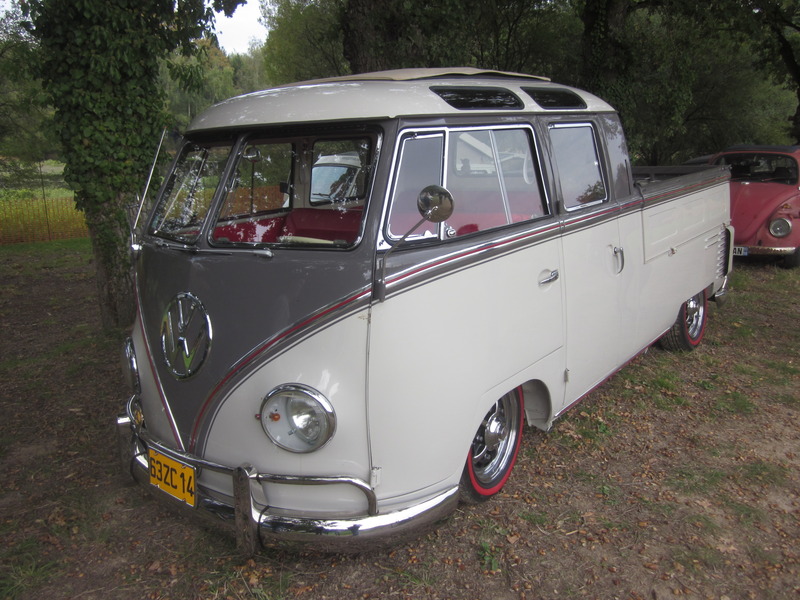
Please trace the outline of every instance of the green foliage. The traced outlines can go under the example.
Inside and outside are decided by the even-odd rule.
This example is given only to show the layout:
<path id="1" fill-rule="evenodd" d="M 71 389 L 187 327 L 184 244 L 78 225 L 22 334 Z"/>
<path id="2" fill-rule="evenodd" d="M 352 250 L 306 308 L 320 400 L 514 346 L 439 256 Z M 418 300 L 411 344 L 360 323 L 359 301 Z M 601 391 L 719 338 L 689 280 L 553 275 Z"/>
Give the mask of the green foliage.
<path id="1" fill-rule="evenodd" d="M 606 91 L 605 97 L 619 110 L 625 124 L 632 156 L 636 162 L 647 164 L 681 163 L 691 157 L 711 153 L 734 143 L 789 143 L 784 125 L 793 109 L 792 93 L 768 78 L 753 64 L 751 43 L 735 35 L 709 36 L 706 26 L 682 15 L 640 11 L 630 17 L 623 40 L 631 55 L 624 77 Z M 693 52 L 675 52 L 675 48 L 692 48 Z"/>
<path id="2" fill-rule="evenodd" d="M 498 555 L 498 549 L 487 542 L 483 541 L 480 544 L 479 557 L 480 563 L 483 570 L 491 572 L 496 572 L 500 570 L 500 558 Z"/>
<path id="3" fill-rule="evenodd" d="M 110 327 L 127 324 L 133 317 L 131 265 L 127 250 L 127 206 L 144 179 L 161 129 L 165 122 L 163 91 L 159 87 L 159 61 L 176 49 L 187 57 L 198 51 L 193 41 L 203 35 L 213 23 L 213 10 L 222 10 L 229 15 L 242 0 L 216 0 L 208 6 L 203 0 L 189 0 L 176 3 L 159 0 L 27 0 L 25 7 L 31 19 L 33 32 L 41 48 L 42 81 L 55 109 L 55 126 L 63 148 L 65 181 L 75 190 L 76 205 L 85 213 L 97 261 L 100 301 L 104 323 Z"/>
<path id="4" fill-rule="evenodd" d="M 570 41 L 580 39 L 582 24 L 571 2 L 512 2 L 493 0 L 487 2 L 473 0 L 464 5 L 457 2 L 453 12 L 458 16 L 448 22 L 448 26 L 457 25 L 458 29 L 445 43 L 452 43 L 454 38 L 467 49 L 458 64 L 464 63 L 490 69 L 537 74 L 547 76 L 561 82 L 573 83 L 578 80 L 580 68 L 580 55 Z M 474 28 L 476 21 L 482 25 L 479 29 Z"/>
<path id="5" fill-rule="evenodd" d="M 779 0 L 716 0 L 729 25 L 720 29 L 717 12 L 713 18 L 705 6 L 686 0 L 653 3 L 634 0 L 600 0 L 581 4 L 566 0 L 544 2 L 456 0 L 436 3 L 412 0 L 272 0 L 268 4 L 270 32 L 264 52 L 271 81 L 278 83 L 362 71 L 409 67 L 467 65 L 545 75 L 563 83 L 584 86 L 612 103 L 621 113 L 635 162 L 649 164 L 673 164 L 738 143 L 789 144 L 787 121 L 798 102 L 784 63 L 774 68 L 779 50 L 768 22 L 779 18 L 762 6 Z M 760 18 L 747 20 L 745 6 L 761 4 Z M 788 20 L 780 30 L 793 42 L 800 44 Z M 766 70 L 762 56 L 771 58 L 773 66 Z M 789 8 L 780 13 L 785 21 Z"/>
<path id="6" fill-rule="evenodd" d="M 263 45 L 255 45 L 250 48 L 248 54 L 234 54 L 228 57 L 229 62 L 233 70 L 233 82 L 238 94 L 242 94 L 264 89 L 269 86 L 267 82 Z"/>
<path id="7" fill-rule="evenodd" d="M 267 4 L 267 22 L 271 32 L 263 49 L 267 80 L 274 85 L 323 77 L 347 74 L 349 70 L 343 54 L 343 32 L 341 24 L 343 5 L 343 0 L 320 0 L 313 2 L 306 0 L 270 0 Z"/>
<path id="8" fill-rule="evenodd" d="M 231 63 L 221 50 L 206 39 L 198 43 L 204 51 L 192 56 L 184 56 L 177 52 L 172 55 L 169 61 L 161 64 L 160 87 L 166 97 L 173 127 L 183 131 L 192 119 L 202 110 L 213 104 L 243 92 L 236 88 L 234 81 L 235 71 Z"/>
<path id="9" fill-rule="evenodd" d="M 34 40 L 23 27 L 23 18 L 19 9 L 13 6 L 0 16 L 0 175 L 0 188 L 16 185 L 35 174 L 35 163 L 41 160 L 56 147 L 49 130 L 49 112 L 41 86 L 35 75 L 38 53 Z"/>

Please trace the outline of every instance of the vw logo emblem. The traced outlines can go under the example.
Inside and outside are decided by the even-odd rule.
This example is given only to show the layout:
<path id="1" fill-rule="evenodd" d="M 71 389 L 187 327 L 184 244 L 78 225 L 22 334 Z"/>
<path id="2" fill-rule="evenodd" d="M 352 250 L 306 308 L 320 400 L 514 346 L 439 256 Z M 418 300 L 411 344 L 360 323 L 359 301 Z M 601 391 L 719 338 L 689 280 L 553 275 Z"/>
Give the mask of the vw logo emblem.
<path id="1" fill-rule="evenodd" d="M 190 293 L 179 293 L 168 305 L 162 319 L 160 336 L 162 351 L 165 363 L 175 378 L 184 379 L 190 377 L 200 369 L 210 349 L 212 338 L 212 331 L 210 319 L 201 302 Z"/>

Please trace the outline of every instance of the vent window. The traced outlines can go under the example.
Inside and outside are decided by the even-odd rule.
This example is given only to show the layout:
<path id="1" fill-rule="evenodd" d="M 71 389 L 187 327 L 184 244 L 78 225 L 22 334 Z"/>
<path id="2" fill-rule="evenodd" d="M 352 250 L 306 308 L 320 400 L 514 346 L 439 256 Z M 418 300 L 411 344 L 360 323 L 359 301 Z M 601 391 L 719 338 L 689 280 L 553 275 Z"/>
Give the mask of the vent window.
<path id="1" fill-rule="evenodd" d="M 510 91 L 504 88 L 483 87 L 479 88 L 461 87 L 433 87 L 430 89 L 453 107 L 460 110 L 483 110 L 487 109 L 520 110 L 525 106 L 520 98 Z"/>
<path id="2" fill-rule="evenodd" d="M 583 99 L 575 93 L 566 89 L 554 89 L 522 88 L 538 105 L 547 110 L 572 109 L 585 109 L 587 106 Z"/>

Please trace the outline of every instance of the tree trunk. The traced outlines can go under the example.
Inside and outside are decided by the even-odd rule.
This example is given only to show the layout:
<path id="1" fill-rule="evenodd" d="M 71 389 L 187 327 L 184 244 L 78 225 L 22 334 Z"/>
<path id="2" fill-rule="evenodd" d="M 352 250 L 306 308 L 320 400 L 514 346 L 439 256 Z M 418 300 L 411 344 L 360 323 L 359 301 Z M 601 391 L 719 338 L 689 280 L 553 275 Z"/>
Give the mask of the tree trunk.
<path id="1" fill-rule="evenodd" d="M 125 328 L 132 323 L 135 315 L 135 305 L 133 291 L 133 272 L 130 251 L 130 233 L 124 210 L 118 207 L 124 205 L 123 198 L 117 196 L 113 202 L 117 205 L 85 215 L 91 239 L 96 269 L 96 283 L 102 322 L 105 329 Z"/>
<path id="2" fill-rule="evenodd" d="M 775 39 L 779 49 L 781 58 L 787 70 L 789 77 L 794 85 L 798 100 L 798 104 L 795 113 L 791 118 L 790 136 L 794 139 L 796 143 L 800 144 L 800 63 L 795 53 L 793 45 L 788 38 L 783 26 L 780 22 L 773 22 L 768 25 Z"/>
<path id="3" fill-rule="evenodd" d="M 630 0 L 586 0 L 580 16 L 584 26 L 582 41 L 583 68 L 582 85 L 587 89 L 596 93 L 601 92 L 601 86 L 610 86 L 619 76 L 627 65 L 627 60 L 624 49 L 619 44 L 620 33 L 624 27 L 626 19 L 632 8 Z"/>
<path id="4" fill-rule="evenodd" d="M 350 0 L 346 6 L 343 21 L 344 43 L 344 55 L 353 73 L 360 73 L 383 70 L 387 68 L 384 53 L 385 46 L 390 42 L 383 37 L 387 34 L 383 28 L 388 14 L 392 12 L 391 0 Z"/>

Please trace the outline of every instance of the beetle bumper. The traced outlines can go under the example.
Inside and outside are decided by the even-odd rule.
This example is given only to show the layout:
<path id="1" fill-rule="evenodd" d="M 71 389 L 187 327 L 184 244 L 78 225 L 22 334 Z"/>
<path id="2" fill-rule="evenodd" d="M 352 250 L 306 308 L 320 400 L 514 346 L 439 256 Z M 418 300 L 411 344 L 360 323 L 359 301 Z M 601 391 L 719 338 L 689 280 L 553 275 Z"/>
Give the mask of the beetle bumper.
<path id="1" fill-rule="evenodd" d="M 793 247 L 778 247 L 756 246 L 743 246 L 746 250 L 746 256 L 787 256 L 793 254 L 797 249 Z"/>
<path id="2" fill-rule="evenodd" d="M 216 464 L 163 446 L 148 436 L 147 432 L 138 426 L 130 414 L 126 412 L 118 416 L 116 423 L 121 461 L 136 481 L 152 491 L 158 498 L 167 496 L 149 483 L 148 449 L 152 449 L 175 460 L 193 467 L 199 471 L 206 469 L 230 475 L 232 482 L 233 498 L 231 503 L 221 501 L 205 492 L 201 486 L 196 486 L 197 509 L 187 509 L 222 524 L 235 531 L 238 550 L 249 557 L 263 547 L 288 544 L 311 545 L 318 551 L 355 552 L 392 544 L 419 533 L 427 527 L 446 517 L 455 510 L 458 502 L 458 487 L 454 487 L 432 498 L 411 507 L 383 514 L 379 511 L 374 491 L 367 482 L 351 477 L 304 477 L 264 473 L 260 473 L 250 465 L 244 464 L 233 467 Z M 366 495 L 368 507 L 368 515 L 338 519 L 325 517 L 317 518 L 285 516 L 272 513 L 269 506 L 262 505 L 256 500 L 255 489 L 260 491 L 262 482 L 273 482 L 296 485 L 314 485 L 345 484 L 355 486 Z"/>

